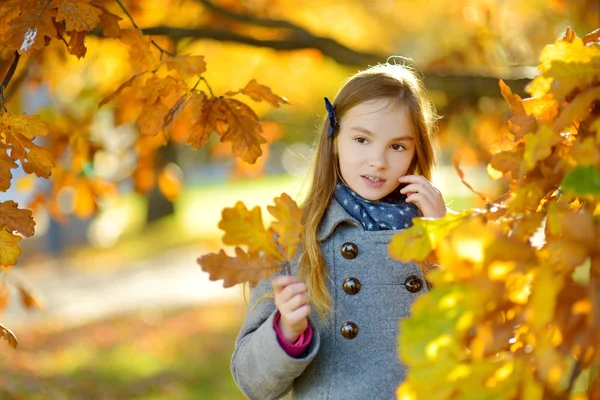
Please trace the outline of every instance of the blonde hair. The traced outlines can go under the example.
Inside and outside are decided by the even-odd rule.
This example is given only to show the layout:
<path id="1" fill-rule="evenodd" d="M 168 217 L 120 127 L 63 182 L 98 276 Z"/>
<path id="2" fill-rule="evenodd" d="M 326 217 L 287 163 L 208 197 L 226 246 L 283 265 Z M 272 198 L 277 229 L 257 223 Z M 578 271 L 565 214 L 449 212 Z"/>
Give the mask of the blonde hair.
<path id="1" fill-rule="evenodd" d="M 336 96 L 333 103 L 338 123 L 350 109 L 361 103 L 371 100 L 385 98 L 406 108 L 416 135 L 416 149 L 414 158 L 406 174 L 420 174 L 429 180 L 435 163 L 433 145 L 431 139 L 438 118 L 421 82 L 410 68 L 404 65 L 386 63 L 371 67 L 354 75 L 348 79 Z M 312 307 L 323 320 L 331 309 L 331 298 L 326 286 L 328 277 L 317 235 L 321 221 L 329 205 L 339 175 L 339 160 L 334 148 L 335 131 L 334 137 L 327 137 L 330 125 L 326 113 L 320 133 L 316 140 L 316 148 L 309 178 L 307 195 L 302 204 L 303 214 L 303 221 L 305 228 L 299 260 L 299 277 L 306 282 L 308 289 L 308 296 Z"/>

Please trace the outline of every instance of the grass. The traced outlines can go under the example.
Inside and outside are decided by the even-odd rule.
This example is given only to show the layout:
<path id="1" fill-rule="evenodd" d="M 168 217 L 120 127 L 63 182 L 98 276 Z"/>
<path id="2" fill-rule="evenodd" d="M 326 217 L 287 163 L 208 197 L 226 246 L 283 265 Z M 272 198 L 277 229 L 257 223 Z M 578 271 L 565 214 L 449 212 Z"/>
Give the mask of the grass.
<path id="1" fill-rule="evenodd" d="M 242 305 L 220 305 L 207 307 L 185 309 L 149 317 L 143 314 L 131 314 L 64 331 L 47 327 L 38 327 L 20 335 L 20 346 L 17 350 L 4 349 L 1 362 L 3 373 L 0 377 L 0 398 L 29 400 L 46 399 L 201 399 L 244 399 L 229 373 L 229 363 L 236 335 L 245 312 Z"/>

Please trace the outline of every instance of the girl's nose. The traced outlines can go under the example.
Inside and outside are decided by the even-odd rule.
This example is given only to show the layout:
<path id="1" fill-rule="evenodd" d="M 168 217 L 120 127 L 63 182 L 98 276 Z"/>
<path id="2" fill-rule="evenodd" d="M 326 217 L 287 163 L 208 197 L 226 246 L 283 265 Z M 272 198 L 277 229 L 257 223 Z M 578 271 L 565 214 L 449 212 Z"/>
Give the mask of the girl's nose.
<path id="1" fill-rule="evenodd" d="M 376 149 L 374 149 L 371 153 L 369 158 L 369 162 L 370 166 L 376 169 L 385 169 L 387 166 L 387 162 L 386 160 L 384 151 Z"/>

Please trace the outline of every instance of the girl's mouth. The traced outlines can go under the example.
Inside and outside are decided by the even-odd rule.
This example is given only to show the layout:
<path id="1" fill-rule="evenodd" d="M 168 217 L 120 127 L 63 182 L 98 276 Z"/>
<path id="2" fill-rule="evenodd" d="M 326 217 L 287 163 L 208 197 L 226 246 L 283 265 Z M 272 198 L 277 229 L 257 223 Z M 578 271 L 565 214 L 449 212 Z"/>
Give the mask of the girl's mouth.
<path id="1" fill-rule="evenodd" d="M 382 186 L 386 181 L 385 179 L 377 177 L 375 177 L 367 175 L 362 175 L 361 177 L 365 183 L 369 186 L 374 188 L 378 188 Z"/>

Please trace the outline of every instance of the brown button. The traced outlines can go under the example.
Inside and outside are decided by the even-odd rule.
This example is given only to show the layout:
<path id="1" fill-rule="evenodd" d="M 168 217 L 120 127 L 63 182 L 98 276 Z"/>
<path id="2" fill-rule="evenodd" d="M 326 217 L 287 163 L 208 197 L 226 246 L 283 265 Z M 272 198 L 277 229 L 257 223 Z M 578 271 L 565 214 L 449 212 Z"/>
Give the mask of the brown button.
<path id="1" fill-rule="evenodd" d="M 407 278 L 405 282 L 405 286 L 408 291 L 413 293 L 418 292 L 422 289 L 423 283 L 421 279 L 417 276 L 416 275 L 412 275 Z"/>
<path id="2" fill-rule="evenodd" d="M 344 281 L 342 286 L 344 291 L 349 295 L 356 295 L 360 290 L 360 282 L 357 278 L 351 277 L 347 277 Z"/>
<path id="3" fill-rule="evenodd" d="M 357 256 L 358 252 L 358 248 L 355 243 L 349 242 L 347 242 L 342 245 L 341 249 L 341 253 L 344 258 L 349 259 L 353 259 Z"/>
<path id="4" fill-rule="evenodd" d="M 347 339 L 354 339 L 358 334 L 358 326 L 353 322 L 345 322 L 341 327 L 340 331 L 342 336 Z"/>

